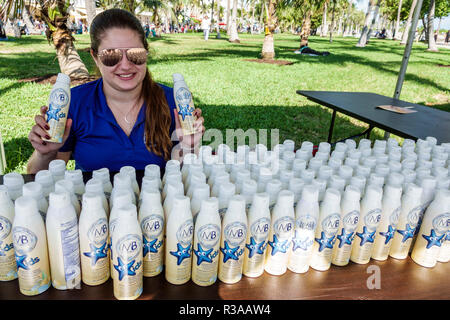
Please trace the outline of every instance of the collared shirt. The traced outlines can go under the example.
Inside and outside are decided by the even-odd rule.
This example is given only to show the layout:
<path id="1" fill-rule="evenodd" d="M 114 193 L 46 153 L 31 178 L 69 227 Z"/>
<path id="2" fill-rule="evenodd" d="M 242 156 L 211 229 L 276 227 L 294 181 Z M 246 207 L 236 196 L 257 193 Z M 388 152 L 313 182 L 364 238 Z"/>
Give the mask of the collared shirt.
<path id="1" fill-rule="evenodd" d="M 122 166 L 131 166 L 139 170 L 143 170 L 147 164 L 156 164 L 165 169 L 166 162 L 162 156 L 158 156 L 148 150 L 145 145 L 145 101 L 141 108 L 129 138 L 119 125 L 107 104 L 103 89 L 103 82 L 101 77 L 100 79 L 75 87 L 71 89 L 71 99 L 68 117 L 72 119 L 72 126 L 68 139 L 59 151 L 63 152 L 72 151 L 72 157 L 75 161 L 75 168 L 84 171 L 91 171 L 106 167 L 111 171 L 119 171 Z M 170 132 L 171 137 L 175 127 L 175 122 L 173 116 L 173 109 L 176 108 L 172 88 L 159 84 L 164 91 L 170 110 L 171 119 Z"/>

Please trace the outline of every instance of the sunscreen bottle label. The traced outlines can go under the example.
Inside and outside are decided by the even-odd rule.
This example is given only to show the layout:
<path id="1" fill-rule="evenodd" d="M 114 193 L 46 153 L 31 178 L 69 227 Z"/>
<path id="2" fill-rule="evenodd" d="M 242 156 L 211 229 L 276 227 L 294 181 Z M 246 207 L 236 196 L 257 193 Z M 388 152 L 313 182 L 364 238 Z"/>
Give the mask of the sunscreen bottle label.
<path id="1" fill-rule="evenodd" d="M 220 280 L 227 283 L 234 283 L 240 280 L 242 276 L 243 259 L 244 249 L 243 245 L 247 236 L 247 226 L 241 222 L 234 222 L 225 226 L 223 232 L 223 239 L 222 247 L 220 247 L 219 276 Z"/>
<path id="2" fill-rule="evenodd" d="M 311 267 L 317 270 L 327 270 L 330 266 L 332 255 L 332 250 L 336 240 L 335 236 L 338 230 L 340 222 L 340 214 L 336 213 L 327 216 L 318 227 L 316 231 L 315 243 L 314 243 L 312 259 L 311 260 Z"/>
<path id="3" fill-rule="evenodd" d="M 116 257 L 114 267 L 116 273 L 114 281 L 114 294 L 117 299 L 135 299 L 142 293 L 143 287 L 143 279 L 142 274 L 143 270 L 142 265 L 142 240 L 140 236 L 136 234 L 129 234 L 119 239 L 115 245 L 115 249 L 114 247 Z"/>
<path id="4" fill-rule="evenodd" d="M 193 105 L 192 96 L 189 90 L 185 87 L 178 87 L 174 95 L 180 122 L 184 135 L 189 135 L 195 133 L 194 126 L 194 122 L 195 120 L 193 115 L 194 109 Z"/>
<path id="5" fill-rule="evenodd" d="M 248 240 L 245 246 L 246 247 L 245 252 L 244 268 L 243 273 L 248 276 L 254 276 L 258 275 L 262 273 L 264 268 L 265 250 L 267 246 L 267 241 L 270 229 L 270 224 L 271 222 L 269 218 L 264 217 L 257 220 L 251 225 L 249 229 Z"/>
<path id="6" fill-rule="evenodd" d="M 181 225 L 179 227 L 176 233 L 176 238 L 177 240 L 176 247 L 167 247 L 168 252 L 171 256 L 168 256 L 169 260 L 166 264 L 171 264 L 166 266 L 166 278 L 173 282 L 184 282 L 188 280 L 191 276 L 192 242 L 193 234 L 194 230 L 193 219 L 188 219 Z"/>
<path id="7" fill-rule="evenodd" d="M 70 98 L 68 92 L 62 88 L 58 88 L 51 91 L 49 99 L 49 107 L 46 114 L 46 120 L 50 128 L 48 131 L 51 138 L 47 140 L 45 139 L 43 140 L 54 142 L 61 143 L 64 134 L 67 117 L 68 113 Z"/>
<path id="8" fill-rule="evenodd" d="M 208 224 L 201 226 L 197 232 L 197 241 L 196 246 L 193 251 L 196 257 L 196 262 L 193 268 L 192 278 L 195 283 L 202 285 L 208 285 L 213 283 L 217 280 L 218 253 L 219 255 L 218 244 L 220 237 L 221 231 L 219 226 L 214 224 Z"/>
<path id="9" fill-rule="evenodd" d="M 405 218 L 400 217 L 392 242 L 389 254 L 393 257 L 399 259 L 403 259 L 407 257 L 415 232 L 418 222 L 420 218 L 421 206 L 417 206 L 408 213 Z"/>
<path id="10" fill-rule="evenodd" d="M 381 219 L 381 212 L 382 212 L 380 208 L 377 208 L 370 211 L 363 217 L 364 221 L 362 228 L 363 229 L 356 233 L 356 237 L 360 240 L 355 243 L 356 248 L 353 248 L 351 258 L 353 262 L 358 263 L 364 264 L 369 262 L 372 252 L 373 244 L 375 240 L 376 230 Z"/>
<path id="11" fill-rule="evenodd" d="M 64 271 L 67 289 L 72 289 L 80 285 L 81 277 L 80 263 L 79 240 L 77 218 L 75 218 L 68 222 L 61 224 L 61 230 L 60 228 L 62 251 L 63 253 Z"/>
<path id="12" fill-rule="evenodd" d="M 12 225 L 10 221 L 6 217 L 0 216 L 0 281 L 7 281 L 12 280 L 17 278 L 17 269 L 13 241 L 12 232 Z"/>
<path id="13" fill-rule="evenodd" d="M 37 248 L 38 241 L 40 241 L 36 235 L 29 229 L 22 227 L 15 227 L 13 230 L 13 235 L 16 261 L 18 270 L 20 292 L 26 295 L 37 295 L 47 290 L 51 285 L 48 267 L 48 257 L 39 256 Z M 43 264 L 47 263 L 47 269 Z"/>
<path id="14" fill-rule="evenodd" d="M 155 276 L 162 272 L 163 268 L 164 240 L 164 236 L 163 232 L 164 228 L 163 216 L 155 214 L 147 217 L 143 219 L 141 223 L 141 227 L 143 234 L 143 250 L 144 276 L 149 277 Z"/>
<path id="15" fill-rule="evenodd" d="M 289 258 L 288 267 L 291 271 L 299 273 L 304 272 L 309 268 L 309 260 L 311 256 L 312 248 L 314 243 L 314 239 L 315 231 L 317 225 L 317 221 L 315 217 L 308 214 L 302 215 L 296 220 L 296 226 L 294 236 L 292 240 L 292 246 L 291 253 Z"/>
<path id="16" fill-rule="evenodd" d="M 108 235 L 108 226 L 106 218 L 100 218 L 88 229 L 87 236 L 88 241 L 90 242 L 84 243 L 80 240 L 80 248 L 82 253 L 81 257 L 82 269 L 82 276 L 83 282 L 89 285 L 98 285 L 105 282 L 109 278 L 110 270 L 108 256 L 108 241 L 107 243 Z"/>
<path id="17" fill-rule="evenodd" d="M 336 235 L 337 244 L 334 246 L 332 254 L 332 263 L 336 265 L 344 265 L 348 264 L 350 258 L 352 245 L 353 241 L 355 237 L 355 230 L 358 226 L 360 211 L 355 210 L 346 214 L 343 218 L 341 224 L 341 228 L 340 232 Z"/>

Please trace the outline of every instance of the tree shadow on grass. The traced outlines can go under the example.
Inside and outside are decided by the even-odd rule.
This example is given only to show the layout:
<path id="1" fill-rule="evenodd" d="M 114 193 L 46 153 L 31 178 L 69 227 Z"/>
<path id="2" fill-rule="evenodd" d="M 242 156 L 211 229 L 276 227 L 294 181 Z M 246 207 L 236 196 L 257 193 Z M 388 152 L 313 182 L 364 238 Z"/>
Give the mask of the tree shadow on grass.
<path id="1" fill-rule="evenodd" d="M 3 134 L 4 147 L 6 160 L 6 168 L 5 173 L 10 172 L 23 165 L 27 163 L 32 154 L 34 149 L 29 141 L 27 137 L 24 137 L 8 139 L 8 137 Z"/>

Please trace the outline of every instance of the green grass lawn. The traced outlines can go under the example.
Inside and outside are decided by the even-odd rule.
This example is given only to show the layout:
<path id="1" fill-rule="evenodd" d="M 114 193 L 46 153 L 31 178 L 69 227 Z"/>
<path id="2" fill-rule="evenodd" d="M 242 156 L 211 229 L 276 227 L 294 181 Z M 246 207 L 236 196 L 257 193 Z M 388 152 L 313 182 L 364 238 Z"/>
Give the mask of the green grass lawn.
<path id="1" fill-rule="evenodd" d="M 203 41 L 202 34 L 165 35 L 160 39 L 150 39 L 151 55 L 148 65 L 155 81 L 172 86 L 172 73 L 181 72 L 194 95 L 195 105 L 203 110 L 206 128 L 217 128 L 225 132 L 226 128 L 257 129 L 280 129 L 280 140 L 293 139 L 297 149 L 305 139 L 316 143 L 326 140 L 331 116 L 330 110 L 319 106 L 296 94 L 296 90 L 364 91 L 393 96 L 404 48 L 391 40 L 373 40 L 364 48 L 355 48 L 356 38 L 337 38 L 330 44 L 328 40 L 317 37 L 310 37 L 310 48 L 321 51 L 325 50 L 333 53 L 327 57 L 300 56 L 292 53 L 299 45 L 298 36 L 283 34 L 275 36 L 276 59 L 292 61 L 292 65 L 283 66 L 243 61 L 258 58 L 261 51 L 263 36 L 240 35 L 241 44 L 231 44 L 225 39 L 217 40 L 214 33 L 207 42 Z M 21 79 L 57 73 L 59 69 L 54 50 L 43 36 L 27 36 L 10 42 L 0 42 L 0 129 L 4 142 L 7 161 L 7 171 L 25 172 L 26 163 L 33 150 L 27 137 L 40 106 L 46 104 L 51 85 L 17 82 Z M 450 50 L 440 49 L 439 53 L 426 52 L 426 45 L 420 43 L 414 45 L 400 99 L 450 111 L 450 69 L 438 65 L 450 65 Z M 338 113 L 333 138 L 343 138 L 363 131 L 367 125 Z M 76 46 L 90 73 L 94 75 L 94 63 L 85 49 L 89 47 L 89 37 L 85 35 L 76 35 Z M 371 139 L 382 138 L 384 131 L 374 130 Z"/>

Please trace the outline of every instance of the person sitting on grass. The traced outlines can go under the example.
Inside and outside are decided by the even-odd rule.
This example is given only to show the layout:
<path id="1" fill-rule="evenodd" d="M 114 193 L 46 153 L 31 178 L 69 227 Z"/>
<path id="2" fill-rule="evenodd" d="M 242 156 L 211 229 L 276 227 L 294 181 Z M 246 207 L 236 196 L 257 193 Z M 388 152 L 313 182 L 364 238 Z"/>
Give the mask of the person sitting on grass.
<path id="1" fill-rule="evenodd" d="M 327 56 L 331 54 L 327 51 L 321 52 L 311 49 L 308 45 L 308 42 L 303 40 L 301 42 L 300 49 L 294 51 L 295 54 L 301 54 L 313 56 Z"/>
<path id="2" fill-rule="evenodd" d="M 40 114 L 35 117 L 35 123 L 29 134 L 29 140 L 35 149 L 27 165 L 27 173 L 35 173 L 48 167 L 50 160 L 61 159 L 67 162 L 72 157 L 75 161 L 75 168 L 84 171 L 92 171 L 105 167 L 112 171 L 119 171 L 122 166 L 128 165 L 142 171 L 147 164 L 156 164 L 163 168 L 169 158 L 182 160 L 183 155 L 193 151 L 199 144 L 204 131 L 202 112 L 198 108 L 194 111 L 196 134 L 183 136 L 173 95 L 173 89 L 155 82 L 147 68 L 148 45 L 142 25 L 132 13 L 119 9 L 111 9 L 102 12 L 94 18 L 90 28 L 91 46 L 90 52 L 101 75 L 99 79 L 71 89 L 71 101 L 62 144 L 45 142 L 43 138 L 49 139 L 48 125 L 44 118 L 48 106 L 41 107 Z M 174 131 L 179 144 L 172 143 L 171 136 Z"/>

